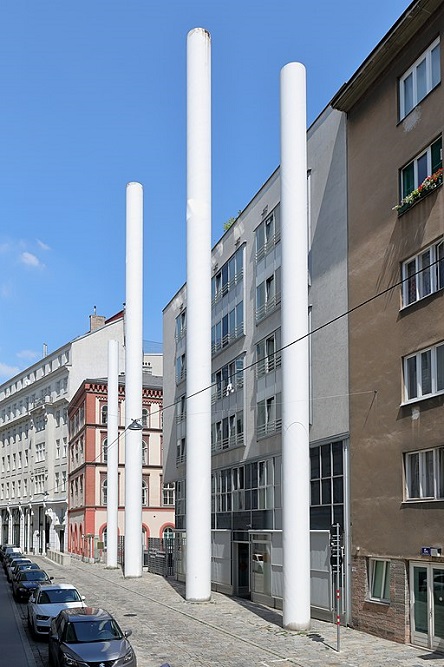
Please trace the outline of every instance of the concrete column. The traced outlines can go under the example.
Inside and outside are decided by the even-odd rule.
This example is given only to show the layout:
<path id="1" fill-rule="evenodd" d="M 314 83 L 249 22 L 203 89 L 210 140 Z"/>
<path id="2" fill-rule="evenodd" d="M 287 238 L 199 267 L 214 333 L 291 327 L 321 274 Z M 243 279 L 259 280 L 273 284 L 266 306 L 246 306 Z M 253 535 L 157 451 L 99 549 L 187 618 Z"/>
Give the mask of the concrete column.
<path id="1" fill-rule="evenodd" d="M 307 630 L 310 625 L 310 532 L 309 509 L 310 476 L 309 443 L 309 356 L 308 333 L 308 250 L 307 207 L 306 79 L 304 66 L 299 63 L 290 63 L 281 70 L 281 165 L 280 169 L 281 189 L 282 299 L 281 305 L 282 319 L 282 497 L 283 519 L 283 626 L 292 630 Z"/>
<path id="2" fill-rule="evenodd" d="M 187 273 L 186 350 L 186 536 L 186 599 L 192 601 L 208 601 L 211 596 L 211 373 L 211 43 L 209 33 L 200 27 L 189 31 L 187 39 Z"/>
<path id="3" fill-rule="evenodd" d="M 142 420 L 142 372 L 143 350 L 142 315 L 143 255 L 143 189 L 141 184 L 133 182 L 127 185 L 126 212 L 126 297 L 125 320 L 125 490 L 125 540 L 124 573 L 125 577 L 140 577 L 142 573 L 142 431 L 127 429 L 134 420 Z"/>
<path id="4" fill-rule="evenodd" d="M 108 345 L 108 390 L 107 403 L 108 407 L 107 416 L 107 528 L 107 568 L 117 568 L 118 518 L 118 460 L 119 456 L 118 421 L 118 378 L 119 370 L 118 366 L 119 344 L 117 340 L 109 340 Z"/>

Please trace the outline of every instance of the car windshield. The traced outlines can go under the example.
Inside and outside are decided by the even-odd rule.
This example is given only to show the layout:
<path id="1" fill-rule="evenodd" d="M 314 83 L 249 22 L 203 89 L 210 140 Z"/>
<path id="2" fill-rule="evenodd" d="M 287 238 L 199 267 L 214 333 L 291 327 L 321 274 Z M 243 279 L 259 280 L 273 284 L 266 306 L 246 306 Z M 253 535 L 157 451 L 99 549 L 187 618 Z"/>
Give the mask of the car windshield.
<path id="1" fill-rule="evenodd" d="M 47 575 L 45 572 L 37 570 L 26 570 L 21 573 L 20 578 L 23 581 L 38 581 L 47 580 Z"/>
<path id="2" fill-rule="evenodd" d="M 100 642 L 112 640 L 122 639 L 123 635 L 115 620 L 107 619 L 108 620 L 80 621 L 68 623 L 66 627 L 65 637 L 65 641 L 69 643 L 83 643 Z"/>
<path id="3" fill-rule="evenodd" d="M 37 604 L 53 604 L 73 602 L 81 602 L 81 597 L 77 590 L 73 589 L 55 589 L 53 590 L 41 591 L 38 597 Z"/>

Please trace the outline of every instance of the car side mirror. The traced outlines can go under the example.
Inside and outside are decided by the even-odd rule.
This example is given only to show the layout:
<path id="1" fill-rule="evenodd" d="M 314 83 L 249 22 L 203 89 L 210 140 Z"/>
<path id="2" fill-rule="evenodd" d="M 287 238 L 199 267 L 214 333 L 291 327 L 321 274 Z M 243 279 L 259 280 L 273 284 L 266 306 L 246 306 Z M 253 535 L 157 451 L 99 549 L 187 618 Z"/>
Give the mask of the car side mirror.
<path id="1" fill-rule="evenodd" d="M 50 576 L 49 579 L 52 580 L 54 579 L 54 576 Z"/>
<path id="2" fill-rule="evenodd" d="M 130 629 L 128 629 L 123 632 L 125 633 L 123 633 L 126 638 L 132 635 L 132 630 Z"/>
<path id="3" fill-rule="evenodd" d="M 85 601 L 86 597 L 83 595 L 81 595 L 81 600 L 84 601 Z"/>

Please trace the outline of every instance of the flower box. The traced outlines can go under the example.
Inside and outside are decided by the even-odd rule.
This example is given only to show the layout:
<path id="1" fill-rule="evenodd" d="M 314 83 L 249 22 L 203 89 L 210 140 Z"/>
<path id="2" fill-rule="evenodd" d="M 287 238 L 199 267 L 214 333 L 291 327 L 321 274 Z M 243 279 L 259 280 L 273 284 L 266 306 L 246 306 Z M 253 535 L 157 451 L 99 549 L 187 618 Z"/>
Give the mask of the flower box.
<path id="1" fill-rule="evenodd" d="M 438 187 L 442 185 L 443 181 L 443 169 L 441 168 L 429 176 L 427 176 L 418 188 L 414 190 L 401 200 L 401 202 L 393 208 L 400 215 L 405 211 L 422 199 Z"/>

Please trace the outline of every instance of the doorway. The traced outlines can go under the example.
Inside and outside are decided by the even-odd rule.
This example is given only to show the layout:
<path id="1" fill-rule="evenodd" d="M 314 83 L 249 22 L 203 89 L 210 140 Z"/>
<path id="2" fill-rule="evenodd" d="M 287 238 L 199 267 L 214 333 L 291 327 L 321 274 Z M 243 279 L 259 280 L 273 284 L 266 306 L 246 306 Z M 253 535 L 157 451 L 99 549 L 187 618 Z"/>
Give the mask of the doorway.
<path id="1" fill-rule="evenodd" d="M 434 650 L 444 650 L 444 567 L 433 563 L 412 563 L 410 567 L 411 609 L 410 615 L 411 619 L 411 637 L 412 643 Z"/>
<path id="2" fill-rule="evenodd" d="M 234 586 L 233 595 L 240 597 L 250 597 L 249 574 L 249 542 L 233 542 L 233 563 L 234 567 L 233 576 Z"/>

